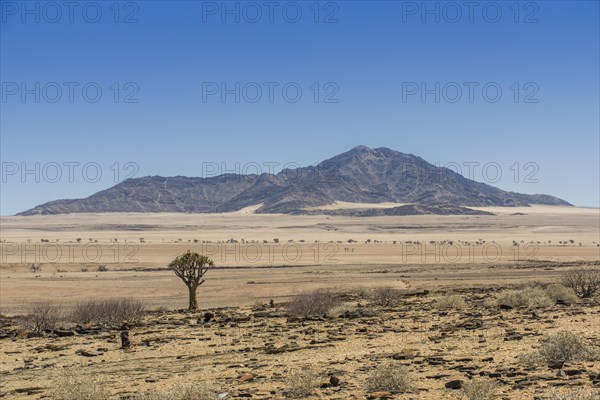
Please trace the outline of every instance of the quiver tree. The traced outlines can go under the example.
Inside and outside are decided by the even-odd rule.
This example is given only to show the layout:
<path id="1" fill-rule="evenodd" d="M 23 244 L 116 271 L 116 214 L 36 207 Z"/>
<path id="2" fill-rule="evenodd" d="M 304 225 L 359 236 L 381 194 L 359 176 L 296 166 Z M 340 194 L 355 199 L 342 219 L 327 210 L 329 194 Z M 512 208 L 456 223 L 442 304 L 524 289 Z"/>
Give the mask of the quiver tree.
<path id="1" fill-rule="evenodd" d="M 189 291 L 189 310 L 194 310 L 198 308 L 196 293 L 197 289 L 204 281 L 203 277 L 210 267 L 215 266 L 212 260 L 205 256 L 188 250 L 185 254 L 177 257 L 169 264 L 169 268 L 185 283 Z"/>

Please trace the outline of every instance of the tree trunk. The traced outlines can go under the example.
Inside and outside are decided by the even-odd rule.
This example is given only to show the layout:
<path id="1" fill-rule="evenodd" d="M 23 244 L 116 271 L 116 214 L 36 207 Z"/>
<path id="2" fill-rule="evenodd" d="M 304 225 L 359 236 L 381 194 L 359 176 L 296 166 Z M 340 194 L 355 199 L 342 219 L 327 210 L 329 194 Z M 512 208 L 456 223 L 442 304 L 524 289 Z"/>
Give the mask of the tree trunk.
<path id="1" fill-rule="evenodd" d="M 192 286 L 188 286 L 189 292 L 189 305 L 188 309 L 191 310 L 196 310 L 198 307 L 196 294 L 197 290 L 197 286 L 193 285 Z"/>

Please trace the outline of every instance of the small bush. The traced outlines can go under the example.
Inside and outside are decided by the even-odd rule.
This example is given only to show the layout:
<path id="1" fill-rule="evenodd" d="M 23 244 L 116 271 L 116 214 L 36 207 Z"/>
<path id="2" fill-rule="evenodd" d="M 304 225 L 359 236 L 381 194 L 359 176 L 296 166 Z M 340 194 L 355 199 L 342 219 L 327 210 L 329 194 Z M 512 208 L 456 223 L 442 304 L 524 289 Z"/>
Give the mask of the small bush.
<path id="1" fill-rule="evenodd" d="M 458 295 L 445 295 L 435 300 L 434 307 L 441 310 L 460 310 L 465 308 L 467 304 L 463 297 Z"/>
<path id="2" fill-rule="evenodd" d="M 319 289 L 311 292 L 305 292 L 295 296 L 291 299 L 287 305 L 287 311 L 290 316 L 299 317 L 307 317 L 315 315 L 325 315 L 333 308 L 340 305 L 341 303 L 340 299 L 334 294 L 325 290 Z"/>
<path id="3" fill-rule="evenodd" d="M 76 322 L 82 322 L 86 323 L 91 322 L 103 324 L 119 324 L 125 321 L 131 324 L 139 323 L 145 314 L 145 305 L 143 302 L 129 298 L 121 298 L 119 299 L 93 300 L 87 300 L 76 304 L 72 313 L 72 319 Z"/>
<path id="4" fill-rule="evenodd" d="M 497 388 L 497 384 L 492 380 L 488 378 L 477 378 L 467 382 L 464 386 L 463 391 L 464 397 L 469 400 L 487 400 L 492 399 L 495 393 Z"/>
<path id="5" fill-rule="evenodd" d="M 561 283 L 565 286 L 574 290 L 576 295 L 581 298 L 589 298 L 595 295 L 600 289 L 600 269 L 594 268 L 590 269 L 571 270 L 564 273 L 561 278 Z"/>
<path id="6" fill-rule="evenodd" d="M 407 370 L 401 366 L 393 364 L 388 364 L 386 365 L 377 367 L 367 379 L 366 384 L 368 391 L 375 391 L 403 392 L 409 390 L 411 387 L 411 378 Z"/>
<path id="7" fill-rule="evenodd" d="M 289 374 L 287 385 L 287 392 L 289 397 L 296 398 L 303 398 L 312 395 L 319 384 L 318 376 L 311 367 L 305 369 L 296 370 Z"/>
<path id="8" fill-rule="evenodd" d="M 105 383 L 90 377 L 83 377 L 76 374 L 64 375 L 55 380 L 51 396 L 52 400 L 107 400 L 110 398 L 110 394 L 106 388 Z"/>
<path id="9" fill-rule="evenodd" d="M 600 349 L 587 345 L 580 335 L 567 331 L 563 331 L 550 335 L 542 340 L 540 348 L 535 352 L 521 359 L 530 364 L 539 364 L 551 361 L 562 361 L 566 362 L 577 361 L 591 361 L 600 360 Z"/>
<path id="10" fill-rule="evenodd" d="M 372 295 L 372 299 L 375 304 L 381 306 L 385 307 L 390 306 L 394 304 L 402 297 L 402 293 L 400 290 L 389 287 L 380 287 L 382 288 L 377 288 L 373 290 Z"/>
<path id="11" fill-rule="evenodd" d="M 544 290 L 546 294 L 553 302 L 562 301 L 568 303 L 572 303 L 577 302 L 578 298 L 574 290 L 561 284 L 555 283 L 547 286 Z"/>
<path id="12" fill-rule="evenodd" d="M 338 317 L 343 315 L 357 310 L 357 307 L 354 306 L 349 304 L 340 304 L 342 305 L 335 306 L 329 310 L 327 312 L 328 315 L 332 317 Z"/>
<path id="13" fill-rule="evenodd" d="M 519 307 L 523 307 L 531 309 L 538 308 L 549 307 L 555 304 L 548 296 L 544 290 L 540 288 L 530 287 L 532 288 L 528 288 L 517 290 L 504 290 L 498 294 L 496 304 L 499 305 L 506 305 L 517 308 Z"/>
<path id="14" fill-rule="evenodd" d="M 205 386 L 197 384 L 193 385 L 184 385 L 175 387 L 168 389 L 155 389 L 145 393 L 139 394 L 133 397 L 133 400 L 213 400 L 217 399 L 215 392 L 211 389 Z"/>
<path id="15" fill-rule="evenodd" d="M 107 272 L 108 270 L 108 268 L 104 265 L 99 265 L 97 269 L 98 272 Z"/>
<path id="16" fill-rule="evenodd" d="M 30 306 L 30 312 L 25 316 L 24 323 L 25 327 L 34 331 L 40 332 L 42 331 L 55 329 L 59 323 L 63 320 L 63 315 L 59 306 L 49 303 L 35 303 Z"/>
<path id="17" fill-rule="evenodd" d="M 597 390 L 595 391 L 588 389 L 578 388 L 580 389 L 574 389 L 558 390 L 553 388 L 549 399 L 552 400 L 600 400 L 600 391 Z"/>

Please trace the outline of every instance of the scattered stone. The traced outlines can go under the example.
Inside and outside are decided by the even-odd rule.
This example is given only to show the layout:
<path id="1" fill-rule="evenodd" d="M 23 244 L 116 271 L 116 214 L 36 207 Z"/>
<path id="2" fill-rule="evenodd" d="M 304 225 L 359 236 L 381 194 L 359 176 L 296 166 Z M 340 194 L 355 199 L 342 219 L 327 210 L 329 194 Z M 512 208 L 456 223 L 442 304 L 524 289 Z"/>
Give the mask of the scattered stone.
<path id="1" fill-rule="evenodd" d="M 462 380 L 453 380 L 446 383 L 445 386 L 448 389 L 458 389 L 462 388 L 464 381 Z"/>
<path id="2" fill-rule="evenodd" d="M 239 378 L 241 381 L 246 382 L 252 381 L 254 380 L 254 376 L 252 374 L 248 373 L 243 373 Z"/>

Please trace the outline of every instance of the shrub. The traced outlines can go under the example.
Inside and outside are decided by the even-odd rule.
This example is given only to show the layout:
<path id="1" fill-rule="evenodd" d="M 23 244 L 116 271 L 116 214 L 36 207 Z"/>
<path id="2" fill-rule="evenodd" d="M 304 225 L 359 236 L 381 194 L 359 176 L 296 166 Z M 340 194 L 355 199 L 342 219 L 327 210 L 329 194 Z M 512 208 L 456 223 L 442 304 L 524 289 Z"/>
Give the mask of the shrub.
<path id="1" fill-rule="evenodd" d="M 301 317 L 307 317 L 315 315 L 323 315 L 328 313 L 333 308 L 340 305 L 342 303 L 336 295 L 326 290 L 319 289 L 311 292 L 305 292 L 295 296 L 291 299 L 287 305 L 287 311 L 290 316 Z"/>
<path id="2" fill-rule="evenodd" d="M 551 400 L 600 400 L 600 392 L 582 388 L 576 389 L 568 389 L 559 391 L 553 387 L 550 397 Z"/>
<path id="3" fill-rule="evenodd" d="M 332 317 L 338 317 L 343 315 L 347 313 L 353 312 L 357 310 L 357 307 L 353 305 L 349 304 L 341 304 L 331 308 L 331 309 L 327 311 L 327 314 Z"/>
<path id="4" fill-rule="evenodd" d="M 373 290 L 372 295 L 372 299 L 374 303 L 380 306 L 389 306 L 394 304 L 401 298 L 402 294 L 400 290 L 389 287 L 380 287 L 382 288 L 377 288 Z"/>
<path id="5" fill-rule="evenodd" d="M 441 310 L 452 310 L 450 309 L 459 310 L 465 308 L 467 304 L 463 297 L 458 295 L 445 295 L 435 300 L 434 307 Z"/>
<path id="6" fill-rule="evenodd" d="M 93 300 L 87 300 L 76 304 L 72 313 L 72 319 L 77 322 L 92 322 L 104 324 L 118 324 L 126 321 L 131 324 L 139 323 L 145 314 L 145 305 L 143 302 L 129 298 L 121 298 L 119 299 Z"/>
<path id="7" fill-rule="evenodd" d="M 196 384 L 194 385 L 184 385 L 175 387 L 168 389 L 155 389 L 145 393 L 139 394 L 133 397 L 133 400 L 213 400 L 218 399 L 214 391 L 208 387 Z"/>
<path id="8" fill-rule="evenodd" d="M 54 381 L 54 386 L 51 397 L 54 400 L 107 400 L 111 397 L 104 382 L 98 380 L 90 377 L 83 377 L 76 374 L 63 375 Z"/>
<path id="9" fill-rule="evenodd" d="M 368 391 L 380 391 L 401 392 L 409 390 L 411 386 L 410 382 L 411 378 L 408 372 L 404 367 L 390 363 L 376 368 L 367 379 L 366 384 Z"/>
<path id="10" fill-rule="evenodd" d="M 98 272 L 107 272 L 108 270 L 108 268 L 104 265 L 99 265 L 97 269 Z"/>
<path id="11" fill-rule="evenodd" d="M 561 283 L 565 286 L 574 290 L 576 295 L 581 298 L 589 298 L 595 295 L 600 289 L 600 269 L 596 268 L 591 269 L 587 269 L 571 270 L 564 273 L 561 278 Z"/>
<path id="12" fill-rule="evenodd" d="M 492 399 L 494 395 L 497 388 L 497 384 L 492 380 L 488 378 L 477 378 L 465 383 L 463 389 L 463 393 L 467 400 L 487 400 Z"/>
<path id="13" fill-rule="evenodd" d="M 289 397 L 296 398 L 302 398 L 310 396 L 318 386 L 319 382 L 317 375 L 311 367 L 303 369 L 292 371 L 288 377 L 287 386 L 287 393 Z"/>
<path id="14" fill-rule="evenodd" d="M 34 331 L 40 332 L 46 330 L 51 330 L 55 329 L 58 323 L 62 321 L 63 315 L 59 306 L 49 303 L 40 303 L 31 304 L 29 312 L 25 317 L 24 322 L 25 327 Z"/>
<path id="15" fill-rule="evenodd" d="M 532 288 L 528 288 L 517 290 L 504 290 L 497 295 L 497 305 L 508 305 L 512 307 L 523 307 L 532 309 L 535 308 L 540 308 L 552 306 L 554 303 L 548 296 L 543 289 L 530 287 Z"/>
<path id="16" fill-rule="evenodd" d="M 550 335 L 542 340 L 540 348 L 535 352 L 521 359 L 530 364 L 538 364 L 551 361 L 562 361 L 566 362 L 577 361 L 591 361 L 600 360 L 600 349 L 587 345 L 580 335 L 567 331 L 563 331 Z"/>
<path id="17" fill-rule="evenodd" d="M 558 283 L 554 283 L 547 286 L 544 290 L 545 294 L 554 302 L 561 301 L 568 303 L 572 303 L 577 302 L 578 298 L 574 290 L 563 285 Z"/>

